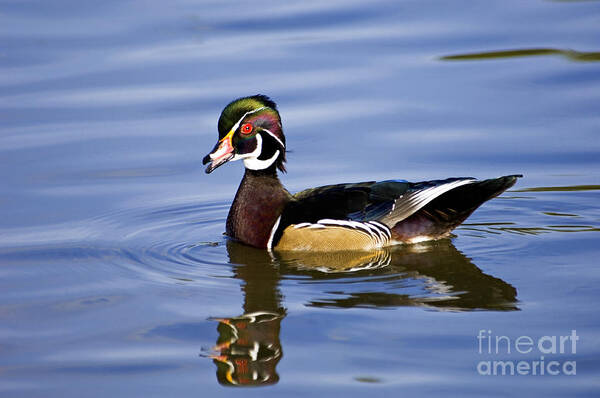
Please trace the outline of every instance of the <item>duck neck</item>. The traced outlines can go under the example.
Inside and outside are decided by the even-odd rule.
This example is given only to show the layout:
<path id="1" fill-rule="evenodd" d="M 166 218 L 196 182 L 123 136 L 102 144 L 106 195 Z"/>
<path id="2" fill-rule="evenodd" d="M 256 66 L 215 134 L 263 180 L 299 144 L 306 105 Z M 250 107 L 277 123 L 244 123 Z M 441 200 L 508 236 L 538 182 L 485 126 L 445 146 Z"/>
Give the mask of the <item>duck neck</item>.
<path id="1" fill-rule="evenodd" d="M 291 199 L 291 195 L 283 186 L 278 178 L 275 166 L 260 170 L 254 170 L 246 169 L 227 218 L 226 233 L 230 237 L 256 247 L 266 248 L 272 228 L 282 212 L 284 207 Z"/>
<path id="2" fill-rule="evenodd" d="M 260 169 L 256 170 L 247 168 L 245 168 L 245 173 L 244 178 L 245 178 L 250 175 L 250 178 L 255 177 L 270 177 L 279 181 L 277 173 L 277 169 L 275 163 L 272 164 L 272 165 L 265 169 Z"/>

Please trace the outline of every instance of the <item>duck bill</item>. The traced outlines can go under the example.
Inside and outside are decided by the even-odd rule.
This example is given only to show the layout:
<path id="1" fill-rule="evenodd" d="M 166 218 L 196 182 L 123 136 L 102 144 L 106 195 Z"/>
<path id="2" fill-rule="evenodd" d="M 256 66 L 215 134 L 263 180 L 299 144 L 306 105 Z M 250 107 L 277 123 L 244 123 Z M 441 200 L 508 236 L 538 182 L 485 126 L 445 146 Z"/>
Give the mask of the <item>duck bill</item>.
<path id="1" fill-rule="evenodd" d="M 231 132 L 218 142 L 214 149 L 211 153 L 204 157 L 203 164 L 209 163 L 205 171 L 208 175 L 210 173 L 220 166 L 224 164 L 230 160 L 234 157 L 234 149 L 232 145 L 232 138 L 233 132 Z"/>

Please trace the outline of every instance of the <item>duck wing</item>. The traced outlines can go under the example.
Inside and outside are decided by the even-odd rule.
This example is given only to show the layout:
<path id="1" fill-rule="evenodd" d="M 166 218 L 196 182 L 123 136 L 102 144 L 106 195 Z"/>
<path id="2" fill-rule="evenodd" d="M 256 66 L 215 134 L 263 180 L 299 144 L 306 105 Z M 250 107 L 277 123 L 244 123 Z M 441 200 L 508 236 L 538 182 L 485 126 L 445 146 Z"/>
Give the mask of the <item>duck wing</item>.
<path id="1" fill-rule="evenodd" d="M 386 245 L 391 240 L 409 241 L 415 237 L 426 235 L 432 238 L 441 237 L 461 222 L 482 203 L 513 185 L 518 176 L 506 176 L 501 178 L 479 181 L 470 177 L 463 177 L 426 181 L 414 183 L 403 180 L 391 180 L 329 185 L 305 190 L 295 194 L 282 213 L 271 234 L 270 245 L 277 245 L 287 227 L 292 227 L 298 237 L 295 241 L 313 239 L 317 236 L 319 240 L 325 239 L 325 232 L 329 236 L 328 230 L 335 231 L 336 239 L 340 240 L 339 247 L 343 248 L 343 239 L 372 242 L 372 247 L 380 247 Z M 308 236 L 301 238 L 300 233 Z"/>
<path id="2" fill-rule="evenodd" d="M 359 221 L 380 221 L 387 225 L 406 218 L 439 196 L 457 187 L 474 182 L 475 178 L 465 177 L 412 183 L 404 180 L 392 180 L 330 185 L 304 190 L 294 195 L 294 199 L 288 207 L 286 216 L 295 223 L 302 222 L 316 222 L 321 219 L 335 219 Z"/>

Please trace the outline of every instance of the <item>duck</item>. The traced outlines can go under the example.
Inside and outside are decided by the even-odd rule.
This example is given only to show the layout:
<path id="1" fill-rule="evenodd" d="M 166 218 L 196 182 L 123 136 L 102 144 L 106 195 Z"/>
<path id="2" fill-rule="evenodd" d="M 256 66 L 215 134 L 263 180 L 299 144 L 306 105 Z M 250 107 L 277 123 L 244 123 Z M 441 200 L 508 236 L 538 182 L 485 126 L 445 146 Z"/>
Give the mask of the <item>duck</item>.
<path id="1" fill-rule="evenodd" d="M 394 245 L 414 243 L 445 238 L 483 203 L 497 196 L 515 184 L 521 173 L 480 180 L 470 177 L 458 177 L 416 182 L 410 182 L 402 179 L 351 183 L 342 183 L 311 188 L 292 194 L 281 183 L 277 172 L 286 172 L 286 141 L 277 104 L 266 95 L 258 94 L 236 99 L 225 106 L 218 120 L 218 140 L 212 151 L 203 158 L 203 165 L 208 165 L 204 171 L 209 174 L 226 163 L 242 160 L 245 167 L 244 174 L 227 216 L 225 233 L 229 238 L 247 245 L 271 251 L 302 251 L 325 252 L 380 250 Z"/>

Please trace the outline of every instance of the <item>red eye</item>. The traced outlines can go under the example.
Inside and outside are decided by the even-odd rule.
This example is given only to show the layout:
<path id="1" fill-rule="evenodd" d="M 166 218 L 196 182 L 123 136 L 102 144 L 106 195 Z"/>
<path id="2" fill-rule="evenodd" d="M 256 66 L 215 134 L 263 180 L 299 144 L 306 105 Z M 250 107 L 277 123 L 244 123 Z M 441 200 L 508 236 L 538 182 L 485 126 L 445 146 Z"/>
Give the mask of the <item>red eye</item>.
<path id="1" fill-rule="evenodd" d="M 246 123 L 241 126 L 241 132 L 244 134 L 248 134 L 252 132 L 253 128 L 252 124 L 248 123 Z"/>

